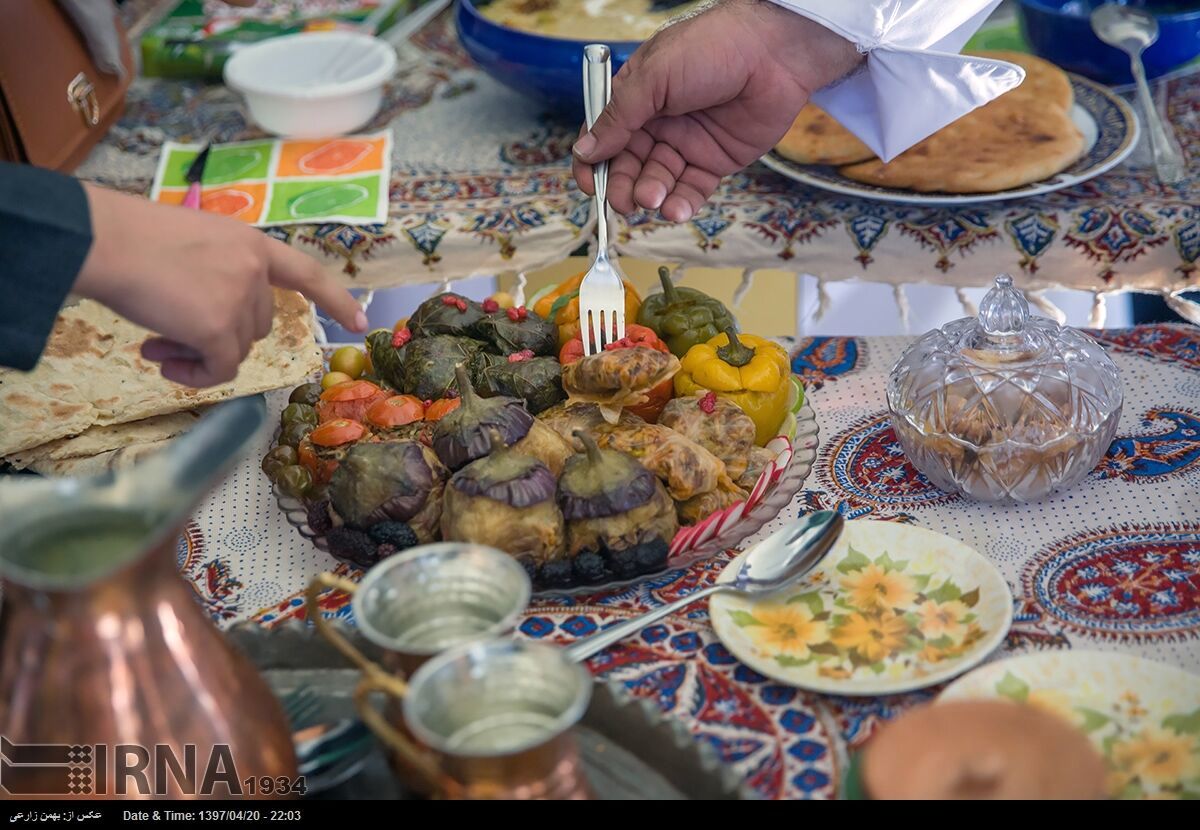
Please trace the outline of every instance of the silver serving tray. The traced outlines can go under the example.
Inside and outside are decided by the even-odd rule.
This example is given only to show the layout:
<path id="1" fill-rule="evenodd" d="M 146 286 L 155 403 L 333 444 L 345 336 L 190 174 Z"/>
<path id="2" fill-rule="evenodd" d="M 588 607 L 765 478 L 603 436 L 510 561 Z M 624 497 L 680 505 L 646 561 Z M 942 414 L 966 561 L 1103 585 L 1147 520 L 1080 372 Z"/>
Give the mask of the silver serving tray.
<path id="1" fill-rule="evenodd" d="M 740 800 L 754 798 L 732 770 L 722 765 L 711 747 L 696 741 L 679 721 L 665 719 L 651 701 L 631 697 L 617 684 L 597 681 L 588 710 L 576 730 L 590 786 L 599 800 Z M 306 685 L 321 698 L 325 714 L 331 718 L 354 717 L 353 693 L 360 672 L 347 666 L 346 659 L 306 624 L 293 622 L 270 630 L 253 623 L 238 624 L 226 632 L 229 638 L 257 666 L 276 694 L 282 696 Z M 378 746 L 362 771 L 348 781 L 318 796 L 323 799 L 404 799 L 408 797 L 390 771 Z M 337 625 L 344 635 L 367 655 L 375 658 L 379 651 L 353 628 Z"/>

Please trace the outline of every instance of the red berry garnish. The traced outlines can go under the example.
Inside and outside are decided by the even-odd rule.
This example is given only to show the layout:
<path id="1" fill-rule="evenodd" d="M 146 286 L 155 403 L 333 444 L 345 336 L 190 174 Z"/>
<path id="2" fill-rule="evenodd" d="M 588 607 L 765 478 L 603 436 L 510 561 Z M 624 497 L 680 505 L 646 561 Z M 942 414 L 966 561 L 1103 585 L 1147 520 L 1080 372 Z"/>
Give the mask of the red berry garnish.
<path id="1" fill-rule="evenodd" d="M 510 321 L 519 322 L 520 318 L 518 308 L 510 308 L 506 310 L 506 315 Z"/>
<path id="2" fill-rule="evenodd" d="M 507 359 L 509 363 L 516 363 L 534 358 L 534 354 L 532 350 L 526 349 L 521 351 L 510 354 Z"/>
<path id="3" fill-rule="evenodd" d="M 457 297 L 451 294 L 444 294 L 441 299 L 443 305 L 450 306 L 455 306 L 461 301 Z"/>
<path id="4" fill-rule="evenodd" d="M 715 393 L 710 391 L 701 398 L 698 405 L 701 410 L 707 414 L 711 414 L 715 412 L 716 408 L 717 397 Z"/>
<path id="5" fill-rule="evenodd" d="M 491 298 L 483 300 L 482 306 L 483 312 L 490 314 L 498 311 L 500 307 L 498 302 Z"/>
<path id="6" fill-rule="evenodd" d="M 412 337 L 410 329 L 405 327 L 393 333 L 392 341 L 391 342 L 393 347 L 399 349 L 411 341 Z"/>
<path id="7" fill-rule="evenodd" d="M 459 299 L 454 303 L 460 313 L 465 313 L 467 310 L 467 304 L 463 299 Z"/>
<path id="8" fill-rule="evenodd" d="M 603 348 L 607 351 L 612 350 L 634 348 L 642 344 L 640 344 L 627 337 L 609 343 Z"/>

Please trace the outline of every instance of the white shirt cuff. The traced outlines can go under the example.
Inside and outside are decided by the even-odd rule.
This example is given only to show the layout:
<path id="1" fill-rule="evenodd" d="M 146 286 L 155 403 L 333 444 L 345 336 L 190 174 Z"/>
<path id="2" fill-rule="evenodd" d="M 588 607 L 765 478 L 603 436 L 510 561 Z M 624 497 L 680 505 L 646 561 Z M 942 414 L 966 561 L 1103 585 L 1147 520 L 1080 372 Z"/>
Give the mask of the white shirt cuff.
<path id="1" fill-rule="evenodd" d="M 778 5 L 809 18 L 854 43 L 866 57 L 865 68 L 815 93 L 812 99 L 874 151 L 883 161 L 888 161 L 950 123 L 1023 82 L 1024 70 L 1010 63 L 957 54 L 1002 0 L 771 0 Z"/>

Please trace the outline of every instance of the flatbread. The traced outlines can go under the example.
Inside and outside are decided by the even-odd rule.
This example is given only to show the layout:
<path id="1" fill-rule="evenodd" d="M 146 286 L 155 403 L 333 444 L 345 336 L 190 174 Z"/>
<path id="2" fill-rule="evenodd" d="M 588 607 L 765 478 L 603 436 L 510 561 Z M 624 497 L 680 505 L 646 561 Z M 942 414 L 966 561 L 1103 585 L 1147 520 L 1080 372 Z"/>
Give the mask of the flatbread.
<path id="1" fill-rule="evenodd" d="M 171 445 L 173 439 L 162 440 L 136 444 L 90 456 L 59 459 L 39 459 L 27 468 L 46 477 L 70 477 L 96 475 L 110 470 L 121 469 L 132 465 L 141 459 L 160 451 Z"/>
<path id="2" fill-rule="evenodd" d="M 10 455 L 4 460 L 17 469 L 33 468 L 44 463 L 86 458 L 150 443 L 164 442 L 188 431 L 200 417 L 200 411 L 183 411 L 122 424 L 99 425 L 90 428 L 77 436 L 60 439 Z"/>
<path id="3" fill-rule="evenodd" d="M 839 168 L 842 175 L 854 180 L 886 188 L 961 194 L 988 193 L 1006 190 L 1046 179 L 1064 170 L 1081 156 L 1085 148 L 1084 138 L 1065 110 L 1053 102 L 1039 102 L 1031 98 L 1002 96 L 945 127 L 886 164 L 877 159 Z"/>
<path id="4" fill-rule="evenodd" d="M 1026 77 L 1020 85 L 1006 93 L 1003 97 L 1055 104 L 1068 112 L 1074 104 L 1074 93 L 1069 79 L 1065 72 L 1052 63 L 1034 55 L 1002 50 L 988 50 L 969 53 L 975 56 L 1012 63 L 1020 66 L 1026 71 Z"/>
<path id="5" fill-rule="evenodd" d="M 788 132 L 775 148 L 777 153 L 787 159 L 800 164 L 841 165 L 871 159 L 875 155 L 864 143 L 821 108 L 810 103 L 801 110 Z"/>
<path id="6" fill-rule="evenodd" d="M 876 159 L 870 149 L 823 110 L 812 103 L 805 107 L 774 151 L 798 164 L 836 165 L 846 177 L 873 185 L 919 192 L 984 193 L 1009 189 L 1053 176 L 1072 164 L 1083 152 L 1083 138 L 1068 117 L 1075 98 L 1068 76 L 1054 64 L 1032 55 L 1002 50 L 971 52 L 975 56 L 1018 64 L 1027 72 L 1023 83 L 989 104 L 978 109 L 886 164 Z"/>
<path id="7" fill-rule="evenodd" d="M 296 292 L 275 291 L 275 321 L 269 336 L 255 344 L 234 382 L 207 389 L 192 389 L 164 380 L 157 364 L 142 359 L 139 347 L 151 333 L 123 319 L 100 304 L 86 300 L 61 312 L 42 357 L 33 371 L 0 370 L 0 456 L 6 456 L 70 436 L 78 435 L 93 427 L 120 424 L 191 409 L 224 400 L 297 384 L 321 366 L 321 353 L 316 344 L 309 304 Z"/>

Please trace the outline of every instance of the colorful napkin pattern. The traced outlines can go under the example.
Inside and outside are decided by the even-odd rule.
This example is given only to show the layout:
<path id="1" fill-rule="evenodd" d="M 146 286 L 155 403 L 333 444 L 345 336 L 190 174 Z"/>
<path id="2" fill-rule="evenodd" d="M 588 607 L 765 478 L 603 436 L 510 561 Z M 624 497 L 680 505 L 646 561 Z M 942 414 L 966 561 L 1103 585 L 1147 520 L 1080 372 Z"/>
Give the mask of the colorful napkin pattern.
<path id="1" fill-rule="evenodd" d="M 313 140 L 271 139 L 213 145 L 202 179 L 201 210 L 229 216 L 256 226 L 338 222 L 357 225 L 386 223 L 391 151 L 391 132 L 386 131 L 374 134 Z M 181 204 L 187 191 L 186 171 L 203 147 L 199 145 L 167 142 L 163 147 L 150 198 L 168 204 Z"/>

